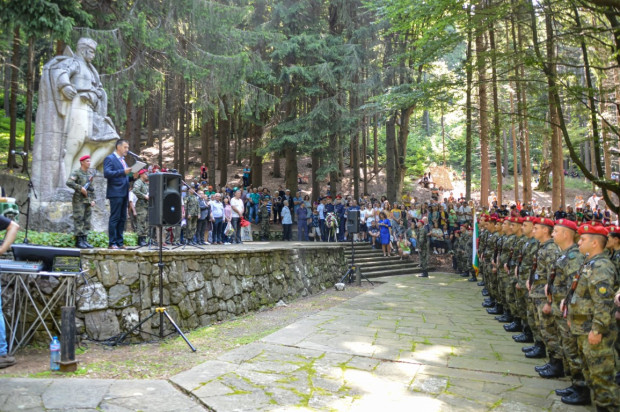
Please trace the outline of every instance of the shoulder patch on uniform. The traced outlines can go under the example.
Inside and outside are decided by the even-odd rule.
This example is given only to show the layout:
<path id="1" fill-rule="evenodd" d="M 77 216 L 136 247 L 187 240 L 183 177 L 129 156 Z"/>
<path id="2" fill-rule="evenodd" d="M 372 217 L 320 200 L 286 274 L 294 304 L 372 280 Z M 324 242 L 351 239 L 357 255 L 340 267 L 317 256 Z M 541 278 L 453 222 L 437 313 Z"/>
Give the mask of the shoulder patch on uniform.
<path id="1" fill-rule="evenodd" d="M 607 293 L 607 288 L 603 287 L 598 288 L 599 294 L 604 295 Z"/>
<path id="2" fill-rule="evenodd" d="M 579 252 L 576 250 L 572 250 L 570 251 L 569 251 L 568 255 L 567 255 L 569 259 L 573 259 L 577 256 Z"/>

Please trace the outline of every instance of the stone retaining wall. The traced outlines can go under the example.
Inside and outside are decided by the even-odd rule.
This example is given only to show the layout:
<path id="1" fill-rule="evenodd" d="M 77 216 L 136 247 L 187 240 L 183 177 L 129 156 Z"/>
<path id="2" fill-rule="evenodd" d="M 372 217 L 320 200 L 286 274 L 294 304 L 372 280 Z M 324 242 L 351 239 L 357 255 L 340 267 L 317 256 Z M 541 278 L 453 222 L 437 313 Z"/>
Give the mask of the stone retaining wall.
<path id="1" fill-rule="evenodd" d="M 164 251 L 163 304 L 181 329 L 185 331 L 270 306 L 281 300 L 288 302 L 299 297 L 318 292 L 333 285 L 346 270 L 343 247 L 305 244 L 301 246 L 289 245 L 266 249 L 243 245 L 237 249 Z M 91 283 L 79 285 L 77 299 L 78 327 L 94 340 L 106 340 L 129 330 L 153 311 L 159 304 L 159 286 L 158 251 L 122 251 L 97 249 L 82 252 L 83 267 L 90 270 Z M 159 316 L 155 316 L 141 327 L 144 332 L 159 332 Z M 134 333 L 131 340 L 148 339 L 149 335 Z M 171 326 L 165 321 L 165 332 L 173 331 Z"/>

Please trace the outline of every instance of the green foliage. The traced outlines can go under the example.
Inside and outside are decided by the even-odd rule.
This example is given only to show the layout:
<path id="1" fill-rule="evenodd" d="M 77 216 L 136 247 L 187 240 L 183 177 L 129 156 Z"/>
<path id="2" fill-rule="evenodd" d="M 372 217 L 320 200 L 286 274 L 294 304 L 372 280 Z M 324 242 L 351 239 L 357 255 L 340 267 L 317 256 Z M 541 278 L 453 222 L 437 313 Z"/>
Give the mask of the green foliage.
<path id="1" fill-rule="evenodd" d="M 28 240 L 30 244 L 57 247 L 75 247 L 75 239 L 74 234 L 50 232 L 40 232 L 29 230 L 28 233 Z M 91 231 L 88 236 L 88 242 L 95 247 L 104 248 L 108 248 L 108 234 L 101 232 L 97 232 Z M 128 232 L 124 234 L 124 244 L 127 246 L 137 246 L 137 235 L 134 233 Z M 21 229 L 18 233 L 15 243 L 23 243 L 26 232 Z M 6 231 L 0 231 L 0 237 L 4 238 Z"/>
<path id="2" fill-rule="evenodd" d="M 10 136 L 10 118 L 5 116 L 4 110 L 0 109 L 0 162 L 6 162 L 8 156 Z M 24 139 L 24 122 L 22 119 L 18 119 L 16 125 L 16 147 L 23 147 Z"/>

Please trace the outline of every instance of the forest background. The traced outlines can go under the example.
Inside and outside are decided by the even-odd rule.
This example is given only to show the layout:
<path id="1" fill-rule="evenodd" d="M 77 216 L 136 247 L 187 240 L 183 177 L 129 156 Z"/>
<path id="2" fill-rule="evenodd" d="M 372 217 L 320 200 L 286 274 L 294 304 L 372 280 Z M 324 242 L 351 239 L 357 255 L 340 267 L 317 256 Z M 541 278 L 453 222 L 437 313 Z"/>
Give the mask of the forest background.
<path id="1" fill-rule="evenodd" d="M 466 197 L 479 190 L 481 204 L 486 206 L 492 190 L 499 199 L 532 202 L 533 181 L 541 191 L 550 191 L 553 210 L 568 203 L 565 189 L 572 174 L 588 180 L 587 189 L 598 189 L 613 212 L 619 213 L 620 185 L 618 181 L 620 98 L 620 0 L 487 0 L 471 3 L 455 0 L 228 0 L 0 0 L 0 63 L 3 93 L 0 142 L 8 171 L 29 167 L 10 154 L 11 150 L 31 151 L 36 97 L 42 65 L 81 37 L 91 37 L 99 43 L 95 63 L 109 96 L 109 115 L 131 148 L 155 148 L 161 165 L 166 138 L 172 142 L 172 166 L 184 175 L 204 163 L 210 168 L 209 182 L 213 187 L 229 182 L 229 165 L 250 164 L 253 187 L 264 183 L 264 163 L 271 163 L 273 177 L 280 177 L 283 162 L 285 186 L 294 191 L 298 188 L 299 163 L 304 159 L 311 164 L 312 196 L 318 196 L 320 185 L 329 180 L 332 192 L 339 192 L 347 167 L 352 175 L 345 190 L 358 198 L 381 171 L 387 177 L 385 191 L 390 200 L 399 199 L 407 179 L 419 177 L 433 162 L 464 173 Z M 505 199 L 505 190 L 511 189 L 514 199 Z"/>

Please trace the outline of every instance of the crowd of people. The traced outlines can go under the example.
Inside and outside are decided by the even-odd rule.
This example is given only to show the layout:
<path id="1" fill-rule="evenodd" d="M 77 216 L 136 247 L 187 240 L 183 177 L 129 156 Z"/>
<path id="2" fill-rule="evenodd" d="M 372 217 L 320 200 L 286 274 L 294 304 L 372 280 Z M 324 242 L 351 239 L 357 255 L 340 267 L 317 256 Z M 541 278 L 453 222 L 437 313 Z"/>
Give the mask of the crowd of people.
<path id="1" fill-rule="evenodd" d="M 588 405 L 594 402 L 598 411 L 618 411 L 620 407 L 618 391 L 620 382 L 620 342 L 616 339 L 620 320 L 620 228 L 610 214 L 597 214 L 598 202 L 594 194 L 590 204 L 580 204 L 574 209 L 561 207 L 554 212 L 547 208 L 534 212 L 530 206 L 513 205 L 510 209 L 495 205 L 488 210 L 481 210 L 478 252 L 482 291 L 486 298 L 483 305 L 503 326 L 507 332 L 521 332 L 512 336 L 516 342 L 533 344 L 521 348 L 526 358 L 547 358 L 549 362 L 534 368 L 542 378 L 571 377 L 571 386 L 555 390 L 563 403 L 574 405 Z"/>

